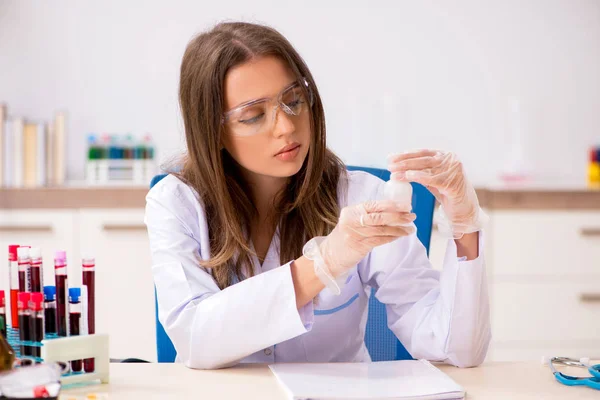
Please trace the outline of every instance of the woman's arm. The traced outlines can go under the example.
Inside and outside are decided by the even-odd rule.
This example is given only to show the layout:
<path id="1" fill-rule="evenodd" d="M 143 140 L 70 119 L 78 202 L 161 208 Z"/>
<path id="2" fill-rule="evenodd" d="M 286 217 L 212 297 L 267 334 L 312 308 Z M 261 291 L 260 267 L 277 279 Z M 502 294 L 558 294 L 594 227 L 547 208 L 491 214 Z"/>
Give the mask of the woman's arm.
<path id="1" fill-rule="evenodd" d="M 478 366 L 485 358 L 491 337 L 488 295 L 484 261 L 481 247 L 483 235 L 479 237 L 479 257 L 470 261 L 459 261 L 456 241 L 449 239 L 442 272 L 432 269 L 424 247 L 415 235 L 373 250 L 368 258 L 359 265 L 359 272 L 363 281 L 375 288 L 377 299 L 386 305 L 388 325 L 413 357 L 445 362 L 461 367 Z"/>
<path id="2" fill-rule="evenodd" d="M 476 259 L 479 255 L 479 231 L 474 233 L 466 234 L 460 239 L 455 239 L 455 243 L 457 248 L 457 255 L 459 258 L 466 257 L 467 260 L 472 260 Z"/>
<path id="3" fill-rule="evenodd" d="M 314 271 L 313 262 L 303 256 L 293 262 L 290 267 L 293 281 L 297 308 L 300 309 L 313 300 L 325 287 L 316 275 Z"/>
<path id="4" fill-rule="evenodd" d="M 311 329 L 313 319 L 312 296 L 320 290 L 320 285 L 315 279 L 311 262 L 302 258 L 297 261 L 258 275 L 221 290 L 208 272 L 199 266 L 198 261 L 202 254 L 201 247 L 208 243 L 197 230 L 190 230 L 189 223 L 204 223 L 204 217 L 183 202 L 172 187 L 157 187 L 147 197 L 145 221 L 148 228 L 153 264 L 152 269 L 158 302 L 159 319 L 174 345 L 180 360 L 190 368 L 209 369 L 227 367 L 258 351 L 302 334 Z"/>

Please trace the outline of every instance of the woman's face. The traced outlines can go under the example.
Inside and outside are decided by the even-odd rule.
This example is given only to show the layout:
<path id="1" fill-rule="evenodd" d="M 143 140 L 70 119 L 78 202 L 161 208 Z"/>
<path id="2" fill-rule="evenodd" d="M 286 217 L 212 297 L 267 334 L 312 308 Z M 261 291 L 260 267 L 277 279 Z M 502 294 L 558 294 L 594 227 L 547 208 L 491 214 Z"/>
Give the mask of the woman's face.
<path id="1" fill-rule="evenodd" d="M 311 131 L 310 124 L 310 104 L 302 104 L 298 99 L 298 88 L 285 91 L 296 82 L 296 78 L 281 59 L 267 55 L 233 68 L 227 74 L 225 80 L 225 107 L 226 113 L 248 103 L 263 99 L 273 99 L 244 107 L 241 112 L 231 113 L 225 125 L 225 132 L 222 143 L 225 149 L 244 170 L 246 174 L 268 177 L 285 178 L 292 176 L 300 170 L 309 151 Z M 278 106 L 274 115 L 272 110 L 278 105 L 277 99 L 282 90 L 284 94 L 281 98 L 284 104 L 304 110 L 297 115 L 288 115 Z"/>

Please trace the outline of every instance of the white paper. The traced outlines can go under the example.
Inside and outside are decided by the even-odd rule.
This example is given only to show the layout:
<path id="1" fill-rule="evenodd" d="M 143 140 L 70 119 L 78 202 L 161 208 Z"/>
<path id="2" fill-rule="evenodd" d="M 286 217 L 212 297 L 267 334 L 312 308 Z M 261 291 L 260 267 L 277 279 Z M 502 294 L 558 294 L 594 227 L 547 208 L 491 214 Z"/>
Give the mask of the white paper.
<path id="1" fill-rule="evenodd" d="M 350 399 L 354 400 L 363 399 L 455 399 L 464 398 L 465 393 L 463 388 L 441 371 L 425 360 L 402 360 L 368 363 L 304 363 L 274 364 L 269 366 L 279 382 L 287 392 L 290 399 Z"/>

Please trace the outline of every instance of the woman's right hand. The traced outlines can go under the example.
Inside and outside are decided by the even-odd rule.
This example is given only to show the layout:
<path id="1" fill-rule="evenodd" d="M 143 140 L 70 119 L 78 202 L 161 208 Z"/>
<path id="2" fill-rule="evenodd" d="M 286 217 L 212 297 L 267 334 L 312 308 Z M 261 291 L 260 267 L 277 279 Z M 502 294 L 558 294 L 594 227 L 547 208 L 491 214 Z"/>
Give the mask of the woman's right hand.
<path id="1" fill-rule="evenodd" d="M 320 251 L 325 263 L 333 276 L 338 277 L 362 260 L 375 247 L 392 242 L 398 238 L 414 233 L 415 228 L 412 222 L 416 219 L 416 215 L 410 212 L 410 207 L 403 206 L 388 200 L 370 201 L 356 205 L 343 208 L 338 223 L 331 233 L 326 237 L 320 245 Z"/>

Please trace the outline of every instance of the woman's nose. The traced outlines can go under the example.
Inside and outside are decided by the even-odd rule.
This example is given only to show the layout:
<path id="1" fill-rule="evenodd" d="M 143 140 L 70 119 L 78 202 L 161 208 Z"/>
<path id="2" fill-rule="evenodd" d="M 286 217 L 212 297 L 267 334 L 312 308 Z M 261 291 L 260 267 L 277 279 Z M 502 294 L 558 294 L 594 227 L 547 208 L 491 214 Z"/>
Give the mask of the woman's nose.
<path id="1" fill-rule="evenodd" d="M 295 129 L 295 125 L 289 115 L 282 110 L 278 105 L 273 111 L 273 115 L 272 130 L 274 136 L 278 137 L 282 135 L 289 134 L 293 133 Z"/>

